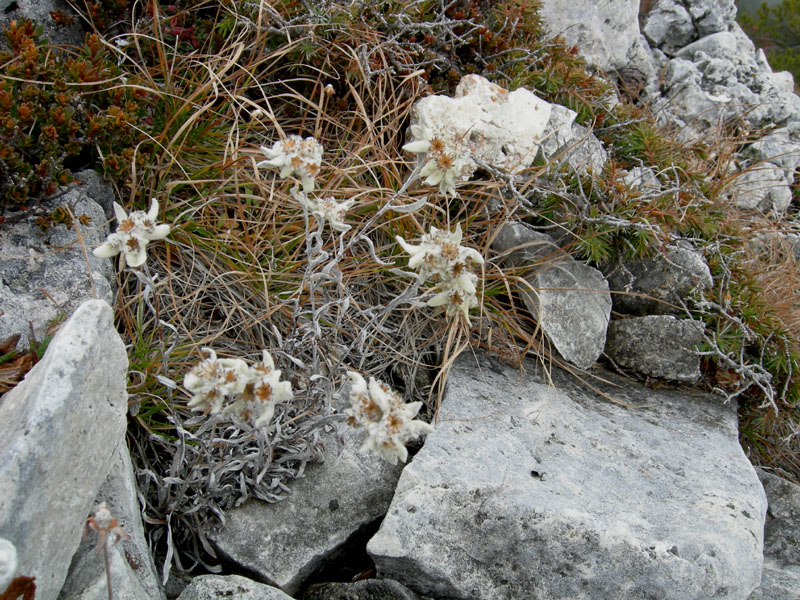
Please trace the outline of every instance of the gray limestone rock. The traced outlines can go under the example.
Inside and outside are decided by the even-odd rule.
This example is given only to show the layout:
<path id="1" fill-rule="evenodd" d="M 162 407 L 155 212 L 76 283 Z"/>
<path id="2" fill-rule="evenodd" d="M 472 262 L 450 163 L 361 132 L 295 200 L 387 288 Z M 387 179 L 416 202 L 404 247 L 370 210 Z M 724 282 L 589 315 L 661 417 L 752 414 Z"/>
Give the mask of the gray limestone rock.
<path id="1" fill-rule="evenodd" d="M 581 368 L 590 368 L 604 350 L 606 330 L 610 318 L 611 300 L 607 281 L 599 271 L 575 260 L 559 248 L 549 236 L 531 230 L 521 223 L 508 223 L 500 231 L 491 246 L 497 253 L 508 253 L 504 260 L 518 266 L 531 266 L 531 271 L 525 278 L 530 286 L 518 290 L 526 306 L 560 354 L 571 363 Z"/>
<path id="2" fill-rule="evenodd" d="M 652 168 L 648 167 L 633 167 L 622 179 L 623 183 L 633 189 L 639 191 L 642 195 L 647 196 L 658 194 L 661 190 L 661 185 L 657 177 Z"/>
<path id="3" fill-rule="evenodd" d="M 800 132 L 794 132 L 786 128 L 780 128 L 770 133 L 748 147 L 743 153 L 757 163 L 769 162 L 782 170 L 787 183 L 793 183 L 796 177 L 797 171 L 800 166 Z"/>
<path id="4" fill-rule="evenodd" d="M 607 269 L 606 274 L 612 294 L 615 312 L 640 315 L 682 313 L 681 303 L 695 290 L 709 289 L 713 282 L 708 265 L 699 253 L 687 245 L 670 245 L 664 254 L 660 254 L 648 259 L 631 261 L 620 258 Z"/>
<path id="5" fill-rule="evenodd" d="M 741 172 L 731 183 L 727 188 L 727 192 L 734 204 L 740 208 L 747 209 L 756 209 L 766 213 L 773 212 L 777 214 L 783 213 L 789 206 L 792 200 L 792 192 L 786 179 L 784 170 L 774 164 L 766 162 L 752 165 Z"/>
<path id="6" fill-rule="evenodd" d="M 576 45 L 590 66 L 602 71 L 609 72 L 624 67 L 628 67 L 645 57 L 645 52 L 639 29 L 638 16 L 639 0 L 541 0 L 540 15 L 549 35 L 563 35 L 568 45 Z M 646 62 L 634 66 L 649 68 Z"/>
<path id="7" fill-rule="evenodd" d="M 574 123 L 577 113 L 565 107 L 558 105 L 552 105 L 550 118 L 544 131 L 542 144 L 539 149 L 540 158 L 545 161 L 550 161 L 554 168 L 558 169 L 566 164 L 571 171 L 584 175 L 591 173 L 601 173 L 608 159 L 608 154 L 599 140 L 585 127 Z"/>
<path id="8" fill-rule="evenodd" d="M 764 565 L 760 587 L 754 591 L 748 600 L 793 600 L 800 597 L 800 487 L 758 467 L 756 470 L 765 490 L 769 502 L 764 534 Z"/>
<path id="9" fill-rule="evenodd" d="M 766 493 L 769 505 L 764 537 L 764 555 L 784 565 L 793 565 L 800 568 L 800 486 L 770 473 L 762 469 L 757 469 L 758 474 Z"/>
<path id="10" fill-rule="evenodd" d="M 648 41 L 652 45 L 671 55 L 695 39 L 697 34 L 692 18 L 684 6 L 674 0 L 659 0 L 645 17 L 642 31 Z"/>
<path id="11" fill-rule="evenodd" d="M 766 501 L 762 487 L 738 442 L 735 406 L 705 394 L 649 389 L 603 374 L 622 387 L 603 387 L 614 400 L 637 405 L 633 409 L 603 399 L 554 369 L 545 377 L 536 375 L 537 363 L 528 360 L 521 369 L 501 367 L 480 354 L 463 354 L 452 369 L 437 428 L 401 476 L 391 508 L 367 548 L 381 576 L 395 579 L 419 593 L 455 599 L 512 600 L 572 599 L 675 600 L 746 599 L 761 577 L 763 527 Z"/>
<path id="12" fill-rule="evenodd" d="M 107 230 L 104 210 L 86 192 L 84 186 L 77 186 L 56 200 L 43 203 L 49 212 L 60 206 L 68 206 L 76 217 L 85 215 L 90 219 L 87 225 L 78 225 L 86 254 L 74 229 L 61 224 L 53 225 L 44 233 L 35 223 L 35 216 L 31 215 L 18 222 L 5 222 L 0 240 L 0 305 L 0 340 L 20 333 L 19 349 L 28 348 L 31 326 L 37 341 L 44 339 L 49 323 L 63 316 L 69 316 L 85 300 L 95 297 L 110 303 L 114 300 L 111 282 L 114 273 L 112 261 L 95 257 L 90 250 L 105 239 Z M 86 188 L 96 193 L 113 197 L 110 187 L 94 186 Z"/>
<path id="13" fill-rule="evenodd" d="M 358 430 L 339 422 L 340 434 L 345 441 L 341 447 L 332 435 L 327 441 L 323 464 L 309 464 L 304 477 L 293 484 L 291 497 L 274 504 L 251 500 L 239 507 L 226 512 L 226 523 L 220 531 L 210 534 L 209 538 L 222 555 L 290 594 L 296 593 L 309 576 L 319 569 L 361 529 L 382 516 L 388 508 L 402 465 L 393 466 L 359 448 L 360 438 Z"/>
<path id="14" fill-rule="evenodd" d="M 112 309 L 103 300 L 90 300 L 81 305 L 55 336 L 43 358 L 27 375 L 24 380 L 0 399 L 0 490 L 0 532 L 17 547 L 19 555 L 19 575 L 36 576 L 37 598 L 56 598 L 65 580 L 71 559 L 80 542 L 85 521 L 94 508 L 94 501 L 112 463 L 115 448 L 124 441 L 127 408 L 126 377 L 128 362 L 124 345 L 114 328 Z"/>
<path id="15" fill-rule="evenodd" d="M 202 575 L 193 579 L 189 586 L 188 585 L 177 599 L 180 600 L 292 600 L 292 597 L 273 587 L 236 575 L 221 576 L 217 575 Z"/>
<path id="16" fill-rule="evenodd" d="M 765 558 L 762 573 L 761 585 L 749 596 L 747 600 L 795 600 L 800 597 L 800 566 L 782 566 L 773 560 Z"/>
<path id="17" fill-rule="evenodd" d="M 700 37 L 715 33 L 728 30 L 735 20 L 737 12 L 736 4 L 734 0 L 690 0 L 684 3 L 688 6 L 690 15 Z"/>
<path id="18" fill-rule="evenodd" d="M 422 600 L 421 597 L 396 581 L 385 579 L 368 579 L 351 583 L 323 583 L 310 586 L 303 596 L 304 600 Z"/>
<path id="19" fill-rule="evenodd" d="M 679 319 L 670 315 L 649 315 L 613 321 L 609 324 L 605 352 L 608 357 L 618 366 L 631 369 L 645 375 L 682 382 L 693 383 L 700 378 L 700 359 L 696 347 L 702 341 L 703 323 L 689 319 Z"/>
<path id="20" fill-rule="evenodd" d="M 95 507 L 104 501 L 124 531 L 130 536 L 130 540 L 121 540 L 110 548 L 113 596 L 118 600 L 131 599 L 154 600 L 165 597 L 160 585 L 156 570 L 144 532 L 133 469 L 126 444 L 121 443 L 116 450 L 109 473 L 95 500 Z M 96 548 L 97 534 L 91 531 L 82 541 L 80 547 L 73 557 L 68 576 L 59 598 L 63 600 L 107 600 L 107 584 L 103 561 Z"/>
<path id="21" fill-rule="evenodd" d="M 654 108 L 660 119 L 687 128 L 680 134 L 685 139 L 697 138 L 715 132 L 723 121 L 742 119 L 754 127 L 785 125 L 800 121 L 800 98 L 786 88 L 786 81 L 763 69 L 753 44 L 734 21 L 726 29 L 706 35 L 677 51 L 674 59 L 666 64 L 659 88 L 650 90 L 659 98 L 654 98 Z"/>

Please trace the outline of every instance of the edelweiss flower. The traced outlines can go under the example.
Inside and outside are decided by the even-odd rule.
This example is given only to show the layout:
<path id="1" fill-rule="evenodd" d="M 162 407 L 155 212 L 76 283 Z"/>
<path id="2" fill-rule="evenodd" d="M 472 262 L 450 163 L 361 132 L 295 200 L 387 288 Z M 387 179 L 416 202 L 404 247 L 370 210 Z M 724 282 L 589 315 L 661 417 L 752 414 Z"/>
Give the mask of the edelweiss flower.
<path id="1" fill-rule="evenodd" d="M 462 235 L 461 224 L 457 224 L 455 231 L 451 232 L 431 227 L 430 233 L 423 235 L 418 245 L 408 244 L 401 236 L 396 236 L 397 241 L 410 256 L 408 267 L 418 269 L 417 277 L 420 282 L 432 280 L 441 291 L 427 302 L 430 307 L 446 306 L 448 317 L 461 312 L 469 325 L 469 310 L 478 305 L 476 294 L 477 276 L 471 272 L 472 265 L 484 264 L 483 258 L 475 249 L 461 246 Z"/>
<path id="2" fill-rule="evenodd" d="M 395 236 L 398 243 L 410 256 L 408 266 L 413 269 L 419 268 L 418 277 L 421 282 L 430 279 L 434 281 L 446 281 L 458 276 L 465 269 L 469 270 L 471 263 L 483 264 L 483 258 L 475 249 L 466 247 L 460 245 L 463 236 L 460 224 L 457 224 L 454 232 L 431 227 L 430 233 L 422 235 L 419 245 L 408 244 L 401 236 Z"/>
<path id="3" fill-rule="evenodd" d="M 408 459 L 408 453 L 405 444 L 425 433 L 430 433 L 435 430 L 430 424 L 414 419 L 423 402 L 404 403 L 401 398 L 386 385 L 371 377 L 368 384 L 360 374 L 349 370 L 348 375 L 351 381 L 350 397 L 351 407 L 346 412 L 350 425 L 360 424 L 365 427 L 368 436 L 361 448 L 374 452 L 391 464 L 396 464 L 398 459 L 403 463 Z"/>
<path id="4" fill-rule="evenodd" d="M 466 322 L 469 323 L 469 310 L 478 305 L 476 294 L 476 290 L 477 276 L 472 273 L 462 273 L 462 274 L 448 281 L 440 286 L 445 289 L 429 300 L 427 304 L 432 307 L 441 306 L 445 306 L 449 317 L 458 313 L 462 313 Z"/>
<path id="5" fill-rule="evenodd" d="M 256 164 L 256 168 L 272 167 L 280 169 L 279 177 L 285 178 L 296 174 L 300 179 L 305 192 L 314 191 L 315 179 L 321 164 L 323 149 L 322 145 L 313 137 L 302 138 L 296 135 L 292 135 L 286 140 L 275 142 L 272 148 L 261 146 L 261 152 L 269 159 Z"/>
<path id="6" fill-rule="evenodd" d="M 455 185 L 457 181 L 467 181 L 477 169 L 477 165 L 472 158 L 470 148 L 463 142 L 466 132 L 458 133 L 443 127 L 436 127 L 419 123 L 411 126 L 411 133 L 414 139 L 403 146 L 404 151 L 426 155 L 423 159 L 424 163 L 419 175 L 429 185 L 439 185 L 440 192 L 445 195 L 449 194 L 456 196 Z"/>
<path id="7" fill-rule="evenodd" d="M 277 404 L 293 399 L 293 394 L 290 382 L 280 380 L 281 370 L 275 369 L 273 360 L 268 351 L 264 350 L 261 362 L 249 369 L 248 376 L 249 381 L 238 399 L 224 409 L 224 413 L 234 412 L 247 420 L 253 420 L 253 427 L 260 427 L 268 424 L 272 419 Z"/>
<path id="8" fill-rule="evenodd" d="M 324 222 L 328 221 L 333 230 L 341 232 L 346 232 L 352 227 L 344 222 L 344 217 L 346 212 L 353 204 L 355 200 L 351 199 L 341 202 L 336 202 L 333 197 L 328 197 L 323 199 L 314 201 L 309 201 L 309 208 L 316 219 L 320 222 L 320 226 L 324 226 Z"/>
<path id="9" fill-rule="evenodd" d="M 112 257 L 122 252 L 127 264 L 132 267 L 141 266 L 146 260 L 146 247 L 149 242 L 165 238 L 170 230 L 170 226 L 165 224 L 156 225 L 159 208 L 159 202 L 153 197 L 149 212 L 133 211 L 129 216 L 121 206 L 114 201 L 113 207 L 118 224 L 117 232 L 109 235 L 104 243 L 92 251 L 94 255 L 101 258 Z"/>
<path id="10" fill-rule="evenodd" d="M 184 378 L 184 387 L 193 394 L 188 406 L 193 409 L 202 410 L 212 414 L 216 414 L 222 411 L 226 396 L 241 394 L 245 389 L 249 380 L 249 369 L 245 361 L 236 358 L 224 359 L 218 359 L 214 350 L 207 348 L 202 348 L 208 357 L 195 366 Z"/>
<path id="11" fill-rule="evenodd" d="M 280 381 L 281 371 L 275 368 L 274 362 L 269 352 L 264 350 L 262 356 L 262 361 L 251 368 L 242 359 L 218 359 L 211 348 L 202 348 L 209 356 L 190 371 L 184 378 L 184 387 L 194 395 L 188 404 L 192 409 L 203 410 L 212 414 L 223 414 L 234 413 L 247 420 L 252 420 L 254 428 L 266 425 L 271 421 L 277 404 L 292 399 L 293 395 L 290 382 Z"/>

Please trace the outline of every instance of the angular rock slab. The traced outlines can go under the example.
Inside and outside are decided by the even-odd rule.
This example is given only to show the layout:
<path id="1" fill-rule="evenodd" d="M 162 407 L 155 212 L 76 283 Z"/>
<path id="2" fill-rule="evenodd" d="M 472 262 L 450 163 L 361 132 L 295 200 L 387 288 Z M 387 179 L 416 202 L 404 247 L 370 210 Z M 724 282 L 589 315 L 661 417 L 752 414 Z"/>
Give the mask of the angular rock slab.
<path id="1" fill-rule="evenodd" d="M 700 379 L 700 358 L 697 352 L 697 345 L 703 341 L 704 323 L 690 319 L 679 319 L 670 315 L 650 315 L 613 321 L 609 325 L 607 335 L 605 353 L 619 366 L 632 369 L 642 374 L 671 380 L 692 383 Z"/>
<path id="2" fill-rule="evenodd" d="M 215 575 L 202 575 L 193 579 L 189 586 L 187 586 L 177 600 L 218 600 L 223 599 L 250 600 L 292 600 L 291 596 L 273 587 L 236 575 L 219 576 Z"/>
<path id="3" fill-rule="evenodd" d="M 781 478 L 762 469 L 758 469 L 758 474 L 767 495 L 769 506 L 767 520 L 765 527 L 764 552 L 767 557 L 772 558 L 782 564 L 794 566 L 800 568 L 800 487 L 787 480 Z"/>
<path id="4" fill-rule="evenodd" d="M 519 290 L 526 306 L 560 354 L 572 364 L 585 369 L 591 367 L 603 351 L 612 303 L 608 284 L 601 272 L 587 265 L 577 261 L 560 249 L 550 236 L 531 230 L 521 223 L 506 223 L 492 242 L 492 249 L 500 253 L 508 252 L 507 261 L 518 266 L 531 265 L 536 267 L 525 278 L 530 286 Z"/>
<path id="5" fill-rule="evenodd" d="M 220 531 L 210 534 L 209 538 L 222 555 L 290 594 L 296 593 L 310 575 L 319 569 L 361 529 L 384 515 L 388 509 L 402 465 L 394 466 L 360 449 L 359 431 L 339 422 L 344 443 L 340 448 L 333 436 L 326 441 L 324 463 L 309 465 L 303 478 L 293 483 L 291 497 L 274 504 L 253 500 L 225 513 L 227 523 Z"/>
<path id="6" fill-rule="evenodd" d="M 562 35 L 568 45 L 578 46 L 581 54 L 591 66 L 603 71 L 608 71 L 633 65 L 643 70 L 647 68 L 646 44 L 640 34 L 638 19 L 639 0 L 541 0 L 539 14 L 549 35 Z"/>
<path id="7" fill-rule="evenodd" d="M 762 487 L 738 443 L 735 408 L 710 395 L 651 390 L 613 378 L 624 387 L 605 390 L 617 400 L 642 406 L 631 409 L 605 400 L 578 387 L 574 380 L 554 370 L 552 384 L 533 375 L 537 364 L 529 360 L 522 364 L 527 373 L 496 364 L 480 352 L 477 357 L 462 355 L 452 369 L 437 428 L 403 472 L 389 512 L 367 547 L 382 577 L 394 578 L 418 593 L 457 599 L 584 600 L 657 598 L 661 600 L 744 599 L 759 584 L 762 560 L 762 536 L 766 503 Z"/>
<path id="8" fill-rule="evenodd" d="M 668 246 L 663 254 L 658 254 L 650 258 L 637 260 L 619 259 L 609 267 L 606 273 L 611 290 L 619 293 L 613 294 L 614 311 L 640 315 L 678 313 L 683 312 L 682 304 L 694 291 L 709 289 L 714 283 L 709 267 L 702 255 L 687 244 L 673 244 Z"/>
<path id="9" fill-rule="evenodd" d="M 109 549 L 113 597 L 118 600 L 156 600 L 165 598 L 145 536 L 134 474 L 127 444 L 121 442 L 116 449 L 108 476 L 99 491 L 94 507 L 104 501 L 123 530 L 130 536 L 129 540 L 121 539 Z M 89 532 L 82 541 L 72 560 L 67 579 L 59 597 L 63 600 L 107 600 L 107 580 L 103 561 L 97 551 L 97 533 Z"/>
<path id="10" fill-rule="evenodd" d="M 124 345 L 114 327 L 112 309 L 103 300 L 90 300 L 81 305 L 55 336 L 42 359 L 17 386 L 0 399 L 0 533 L 15 545 L 19 554 L 18 574 L 36 577 L 37 597 L 55 599 L 64 582 L 71 559 L 80 542 L 85 521 L 94 508 L 93 503 L 111 465 L 115 448 L 124 441 L 127 407 L 126 378 L 128 363 Z"/>

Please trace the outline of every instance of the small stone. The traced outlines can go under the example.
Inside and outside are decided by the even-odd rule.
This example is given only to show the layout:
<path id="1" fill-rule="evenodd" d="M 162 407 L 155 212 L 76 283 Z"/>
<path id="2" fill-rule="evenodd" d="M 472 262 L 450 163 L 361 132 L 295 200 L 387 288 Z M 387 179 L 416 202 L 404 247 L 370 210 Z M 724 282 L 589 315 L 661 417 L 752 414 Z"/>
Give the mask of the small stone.
<path id="1" fill-rule="evenodd" d="M 292 600 L 292 597 L 278 589 L 238 575 L 203 575 L 194 578 L 179 596 L 177 600 L 219 600 L 223 599 L 248 600 Z"/>
<path id="2" fill-rule="evenodd" d="M 651 315 L 611 321 L 608 328 L 605 353 L 618 366 L 635 370 L 640 374 L 688 383 L 696 382 L 700 377 L 700 358 L 697 352 L 697 345 L 702 342 L 703 323 L 689 319 L 681 319 L 668 315 Z"/>

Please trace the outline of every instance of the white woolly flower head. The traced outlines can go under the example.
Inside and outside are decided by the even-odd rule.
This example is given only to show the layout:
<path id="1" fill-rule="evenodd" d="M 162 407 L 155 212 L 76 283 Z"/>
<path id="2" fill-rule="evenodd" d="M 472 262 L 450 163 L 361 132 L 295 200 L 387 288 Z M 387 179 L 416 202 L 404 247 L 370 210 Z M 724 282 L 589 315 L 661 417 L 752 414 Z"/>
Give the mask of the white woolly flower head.
<path id="1" fill-rule="evenodd" d="M 456 196 L 455 185 L 457 181 L 468 181 L 478 167 L 472 157 L 470 149 L 465 139 L 469 132 L 457 132 L 447 127 L 420 122 L 410 127 L 413 140 L 402 147 L 405 151 L 425 155 L 421 160 L 422 166 L 419 175 L 429 185 L 438 185 L 441 193 L 446 195 Z"/>
<path id="2" fill-rule="evenodd" d="M 93 250 L 93 254 L 100 258 L 107 258 L 115 256 L 122 252 L 126 263 L 132 267 L 141 266 L 146 260 L 146 247 L 149 242 L 165 238 L 170 233 L 170 226 L 165 224 L 156 224 L 159 208 L 159 202 L 153 197 L 150 208 L 147 212 L 137 210 L 128 215 L 118 203 L 114 202 L 113 206 L 118 226 L 116 232 L 109 235 L 104 243 Z"/>
<path id="3" fill-rule="evenodd" d="M 290 382 L 280 380 L 282 370 L 275 369 L 274 362 L 268 351 L 264 350 L 262 356 L 262 361 L 248 370 L 248 382 L 243 391 L 223 412 L 237 414 L 244 419 L 252 421 L 255 428 L 267 425 L 271 422 L 277 404 L 291 400 L 293 396 Z"/>
<path id="4" fill-rule="evenodd" d="M 353 205 L 354 200 L 350 199 L 342 202 L 336 202 L 333 197 L 328 197 L 319 200 L 311 201 L 309 207 L 313 215 L 319 222 L 322 227 L 327 221 L 333 230 L 341 232 L 346 232 L 352 227 L 343 221 L 347 210 Z"/>
<path id="5" fill-rule="evenodd" d="M 207 411 L 207 413 L 216 414 L 222 411 L 226 397 L 241 394 L 244 390 L 249 380 L 249 369 L 245 361 L 234 358 L 218 359 L 214 350 L 210 348 L 201 349 L 208 356 L 194 367 L 184 378 L 184 387 L 192 394 L 192 398 L 188 404 L 190 408 Z"/>
<path id="6" fill-rule="evenodd" d="M 313 191 L 315 184 L 315 178 L 321 165 L 323 149 L 322 145 L 313 137 L 302 138 L 296 135 L 291 135 L 285 140 L 275 142 L 271 148 L 261 146 L 261 151 L 268 159 L 255 164 L 257 168 L 271 167 L 280 169 L 279 176 L 284 178 L 294 175 L 300 178 L 305 193 Z"/>
<path id="7" fill-rule="evenodd" d="M 407 242 L 400 236 L 395 237 L 400 246 L 410 255 L 408 266 L 413 269 L 418 269 L 418 276 L 421 281 L 447 281 L 457 276 L 465 270 L 469 271 L 472 264 L 480 265 L 484 262 L 483 258 L 475 249 L 461 246 L 463 234 L 459 223 L 453 232 L 432 227 L 429 233 L 422 236 L 418 244 L 414 245 Z"/>
<path id="8" fill-rule="evenodd" d="M 428 301 L 427 305 L 433 307 L 442 306 L 446 307 L 447 315 L 451 317 L 457 314 L 461 313 L 468 324 L 469 322 L 469 310 L 477 306 L 478 304 L 476 293 L 477 276 L 473 273 L 463 273 L 441 284 L 442 291 Z"/>
<path id="9" fill-rule="evenodd" d="M 0 538 L 0 593 L 6 590 L 15 577 L 18 566 L 18 553 L 13 543 L 4 538 Z"/>
<path id="10" fill-rule="evenodd" d="M 478 251 L 461 245 L 463 234 L 459 223 L 454 232 L 431 227 L 430 233 L 423 235 L 417 245 L 410 244 L 401 237 L 396 235 L 396 240 L 410 256 L 408 266 L 416 270 L 419 282 L 432 281 L 440 289 L 439 293 L 427 302 L 431 307 L 442 306 L 446 307 L 448 317 L 463 313 L 465 320 L 469 325 L 469 310 L 478 305 L 476 295 L 477 277 L 472 271 L 473 266 L 483 264 L 484 260 Z"/>
<path id="11" fill-rule="evenodd" d="M 364 426 L 367 435 L 361 449 L 373 452 L 391 464 L 396 464 L 398 459 L 403 463 L 408 459 L 408 453 L 405 444 L 423 434 L 434 432 L 433 426 L 415 418 L 421 407 L 422 402 L 404 403 L 401 397 L 387 385 L 370 376 L 368 384 L 358 372 L 349 371 L 348 375 L 351 381 L 350 394 L 350 407 L 346 412 L 349 424 Z"/>
<path id="12" fill-rule="evenodd" d="M 202 348 L 208 357 L 195 366 L 184 378 L 184 387 L 194 395 L 187 406 L 197 410 L 203 410 L 212 414 L 235 414 L 246 420 L 252 421 L 254 427 L 267 426 L 272 419 L 277 404 L 291 400 L 293 396 L 290 382 L 280 381 L 281 370 L 276 369 L 273 358 L 267 350 L 263 350 L 261 362 L 249 367 L 242 359 L 218 359 L 215 352 L 209 348 Z"/>

